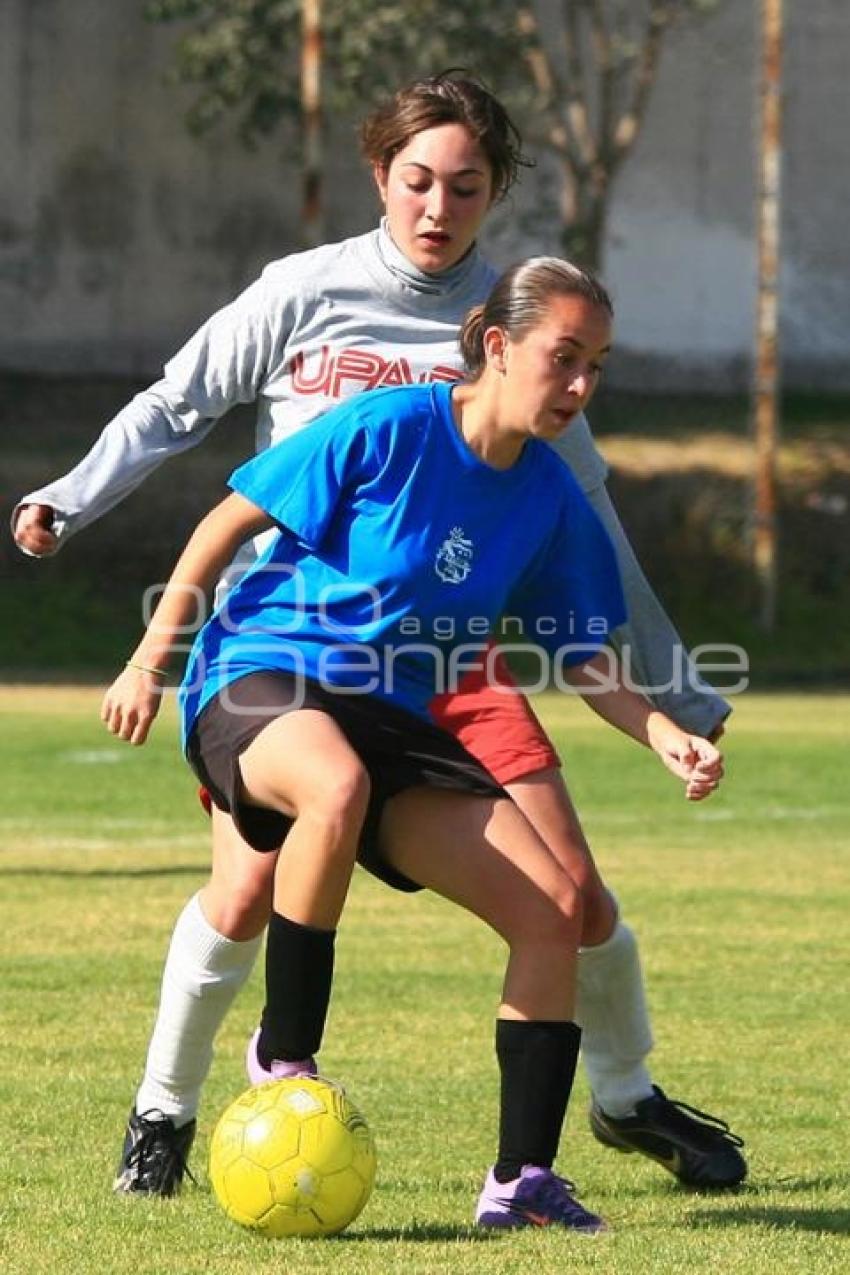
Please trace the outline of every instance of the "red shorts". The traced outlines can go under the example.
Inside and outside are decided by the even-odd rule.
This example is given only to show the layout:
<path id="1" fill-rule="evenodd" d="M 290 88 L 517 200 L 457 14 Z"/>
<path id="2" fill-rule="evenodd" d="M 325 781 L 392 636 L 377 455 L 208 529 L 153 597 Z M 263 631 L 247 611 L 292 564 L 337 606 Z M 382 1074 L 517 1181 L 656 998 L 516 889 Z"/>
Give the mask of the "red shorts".
<path id="1" fill-rule="evenodd" d="M 474 670 L 463 677 L 456 693 L 437 695 L 428 706 L 437 725 L 454 735 L 500 784 L 507 784 L 542 770 L 560 766 L 560 759 L 524 695 L 516 689 L 512 692 L 496 689 L 487 681 L 483 670 Z M 517 688 L 503 655 L 499 655 L 493 663 L 493 671 L 500 686 Z"/>
<path id="2" fill-rule="evenodd" d="M 508 784 L 540 771 L 560 766 L 560 759 L 524 695 L 518 691 L 511 692 L 495 689 L 486 679 L 484 670 L 474 670 L 463 677 L 456 693 L 436 695 L 429 707 L 435 723 L 456 737 L 475 758 L 480 761 L 499 784 Z M 503 656 L 499 655 L 491 664 L 498 685 L 514 688 L 516 684 Z M 211 799 L 205 789 L 201 787 L 198 797 L 209 815 L 211 809 Z"/>

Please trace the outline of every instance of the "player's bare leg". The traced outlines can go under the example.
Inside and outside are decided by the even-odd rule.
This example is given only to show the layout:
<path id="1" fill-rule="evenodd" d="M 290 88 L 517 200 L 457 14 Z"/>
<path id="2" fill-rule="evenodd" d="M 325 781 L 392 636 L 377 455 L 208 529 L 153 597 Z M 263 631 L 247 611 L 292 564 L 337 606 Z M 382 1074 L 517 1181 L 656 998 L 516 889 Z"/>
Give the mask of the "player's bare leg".
<path id="1" fill-rule="evenodd" d="M 268 923 L 272 907 L 276 853 L 260 852 L 253 849 L 239 834 L 229 814 L 213 806 L 211 813 L 213 837 L 211 877 L 199 894 L 202 910 L 209 924 L 220 934 L 234 941 L 246 941 L 262 935 Z"/>
<path id="2" fill-rule="evenodd" d="M 147 1055 L 145 1071 L 128 1124 L 115 1190 L 122 1193 L 170 1195 L 180 1188 L 195 1129 L 195 1118 L 202 1086 L 211 1065 L 214 1038 L 231 1004 L 252 969 L 272 909 L 277 853 L 257 853 L 241 838 L 228 815 L 213 809 L 213 865 L 210 881 L 187 905 L 176 924 L 164 970 L 159 1007 Z M 336 757 L 326 746 L 322 754 L 333 771 L 335 790 L 328 771 L 323 800 L 325 809 L 333 791 L 342 800 L 338 784 L 343 768 L 335 765 Z"/>
<path id="3" fill-rule="evenodd" d="M 623 1151 L 636 1151 L 655 1160 L 688 1186 L 719 1188 L 736 1186 L 746 1176 L 747 1166 L 739 1148 L 742 1144 L 723 1121 L 667 1097 L 652 1081 L 645 1062 L 653 1043 L 636 936 L 619 917 L 616 902 L 601 878 L 559 769 L 550 768 L 505 785 L 509 793 L 557 859 L 571 875 L 582 893 L 584 922 L 578 963 L 576 1017 L 582 1028 L 582 1055 L 593 1095 L 590 1117 L 591 1129 L 599 1141 Z"/>
<path id="4" fill-rule="evenodd" d="M 283 715 L 265 727 L 240 756 L 239 763 L 245 798 L 254 804 L 276 810 L 293 820 L 277 863 L 266 951 L 266 1002 L 260 1029 L 249 1047 L 248 1070 L 253 1081 L 314 1069 L 313 1056 L 320 1045 L 331 987 L 336 927 L 346 898 L 370 793 L 369 775 L 334 721 L 324 712 L 304 709 Z"/>
<path id="5" fill-rule="evenodd" d="M 480 1226 L 498 1228 L 552 1224 L 590 1235 L 606 1228 L 602 1220 L 575 1200 L 571 1187 L 552 1171 L 578 1056 L 580 1033 L 573 1019 L 575 960 L 582 922 L 580 892 L 512 802 L 411 788 L 386 804 L 381 826 L 381 851 L 395 869 L 480 917 L 506 940 L 509 952 L 496 1027 L 496 1051 L 502 1080 L 498 1156 L 479 1198 L 475 1219 Z"/>

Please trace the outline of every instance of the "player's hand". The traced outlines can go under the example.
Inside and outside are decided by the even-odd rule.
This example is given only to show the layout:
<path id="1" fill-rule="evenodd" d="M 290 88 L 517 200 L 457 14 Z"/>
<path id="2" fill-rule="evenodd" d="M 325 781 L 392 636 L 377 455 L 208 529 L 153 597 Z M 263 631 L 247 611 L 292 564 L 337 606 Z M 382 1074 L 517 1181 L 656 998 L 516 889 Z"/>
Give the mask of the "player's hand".
<path id="1" fill-rule="evenodd" d="M 648 722 L 648 735 L 650 745 L 667 768 L 685 783 L 685 794 L 688 800 L 697 801 L 709 796 L 719 786 L 724 774 L 722 753 L 708 740 L 682 731 L 669 720 L 653 713 Z"/>
<path id="2" fill-rule="evenodd" d="M 101 719 L 111 733 L 134 745 L 140 745 L 144 743 L 159 710 L 164 688 L 161 678 L 144 670 L 127 666 L 106 692 L 101 709 Z"/>
<path id="3" fill-rule="evenodd" d="M 52 529 L 55 513 L 52 507 L 41 504 L 25 504 L 19 511 L 13 529 L 13 536 L 16 543 L 25 553 L 38 557 L 48 556 L 56 552 L 59 546 L 58 538 Z"/>

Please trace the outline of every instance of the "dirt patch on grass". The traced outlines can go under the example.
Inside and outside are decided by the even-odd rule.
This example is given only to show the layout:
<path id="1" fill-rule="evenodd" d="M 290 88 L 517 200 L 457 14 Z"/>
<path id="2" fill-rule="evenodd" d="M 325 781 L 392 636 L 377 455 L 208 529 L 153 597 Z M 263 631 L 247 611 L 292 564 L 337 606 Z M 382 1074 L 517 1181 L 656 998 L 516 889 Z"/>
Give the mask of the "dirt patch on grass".
<path id="1" fill-rule="evenodd" d="M 708 432 L 697 435 L 684 435 L 678 439 L 623 435 L 606 435 L 601 444 L 609 464 L 630 477 L 644 478 L 704 471 L 745 482 L 754 474 L 756 461 L 754 447 L 750 440 L 719 432 Z M 818 484 L 850 478 L 850 445 L 835 440 L 816 437 L 808 440 L 795 440 L 780 444 L 777 451 L 777 473 L 779 482 Z"/>

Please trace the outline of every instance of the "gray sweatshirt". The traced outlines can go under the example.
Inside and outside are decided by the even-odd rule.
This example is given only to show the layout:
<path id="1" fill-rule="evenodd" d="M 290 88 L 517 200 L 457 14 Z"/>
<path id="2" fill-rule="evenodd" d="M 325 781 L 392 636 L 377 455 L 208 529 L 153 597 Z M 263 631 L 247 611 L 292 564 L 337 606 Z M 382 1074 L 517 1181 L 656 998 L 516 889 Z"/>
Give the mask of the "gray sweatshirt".
<path id="1" fill-rule="evenodd" d="M 164 367 L 162 378 L 136 396 L 107 425 L 86 456 L 66 475 L 26 495 L 18 505 L 36 503 L 52 507 L 59 545 L 114 507 L 166 459 L 199 444 L 232 405 L 256 403 L 258 451 L 302 428 L 344 396 L 380 386 L 459 378 L 461 368 L 457 336 L 467 310 L 484 299 L 498 274 L 474 248 L 458 265 L 438 276 L 421 273 L 399 252 L 383 225 L 372 232 L 274 261 L 241 295 L 210 318 Z M 618 553 L 630 620 L 616 635 L 616 644 L 629 655 L 632 682 L 685 729 L 708 734 L 729 712 L 731 707 L 700 680 L 678 635 L 642 573 L 605 489 L 606 465 L 595 446 L 585 417 L 578 418 L 553 446 L 573 472 L 610 533 Z M 258 546 L 245 546 L 231 571 L 240 571 L 255 557 Z"/>

